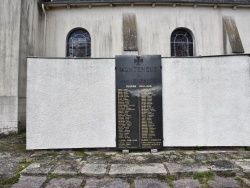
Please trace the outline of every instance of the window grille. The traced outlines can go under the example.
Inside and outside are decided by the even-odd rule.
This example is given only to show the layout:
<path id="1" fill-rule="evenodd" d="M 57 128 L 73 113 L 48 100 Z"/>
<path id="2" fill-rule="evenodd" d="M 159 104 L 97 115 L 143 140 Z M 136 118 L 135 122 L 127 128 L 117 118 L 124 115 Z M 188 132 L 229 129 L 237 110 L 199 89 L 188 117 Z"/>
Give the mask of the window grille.
<path id="1" fill-rule="evenodd" d="M 67 56 L 70 57 L 90 57 L 91 55 L 91 39 L 90 35 L 87 30 L 83 29 L 76 29 L 78 30 L 73 30 L 70 34 L 67 41 Z"/>
<path id="2" fill-rule="evenodd" d="M 175 57 L 184 56 L 193 56 L 193 41 L 192 36 L 187 30 L 183 29 L 176 29 L 171 35 L 171 56 L 177 56 Z"/>

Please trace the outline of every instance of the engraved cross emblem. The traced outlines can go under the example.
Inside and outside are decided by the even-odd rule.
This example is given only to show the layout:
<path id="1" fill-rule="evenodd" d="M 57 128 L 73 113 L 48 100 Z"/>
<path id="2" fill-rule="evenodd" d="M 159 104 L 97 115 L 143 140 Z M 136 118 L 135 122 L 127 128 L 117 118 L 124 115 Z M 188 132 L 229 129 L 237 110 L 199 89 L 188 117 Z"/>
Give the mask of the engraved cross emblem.
<path id="1" fill-rule="evenodd" d="M 137 65 L 141 65 L 139 64 L 143 63 L 143 58 L 142 60 L 140 56 L 136 56 L 135 60 L 134 58 L 134 63 Z"/>

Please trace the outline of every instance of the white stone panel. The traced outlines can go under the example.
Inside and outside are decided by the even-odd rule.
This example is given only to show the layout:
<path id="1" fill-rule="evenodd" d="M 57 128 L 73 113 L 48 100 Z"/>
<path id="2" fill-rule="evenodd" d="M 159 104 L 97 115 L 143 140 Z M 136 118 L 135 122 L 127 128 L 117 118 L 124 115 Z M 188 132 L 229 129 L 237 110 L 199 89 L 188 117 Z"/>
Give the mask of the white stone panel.
<path id="1" fill-rule="evenodd" d="M 163 107 L 164 141 L 164 146 L 243 146 L 250 145 L 250 93 L 249 60 L 249 56 L 228 56 L 226 57 L 190 58 L 168 58 L 162 59 L 163 73 Z"/>
<path id="2" fill-rule="evenodd" d="M 27 110 L 27 149 L 67 148 L 110 147 L 116 147 L 115 139 L 116 135 L 115 106 L 115 64 L 114 59 L 43 59 L 29 58 L 28 63 Z"/>
<path id="3" fill-rule="evenodd" d="M 28 63 L 27 116 L 27 149 L 75 148 L 116 147 L 116 129 L 115 82 L 115 59 L 49 59 L 29 58 Z M 250 74 L 249 56 L 203 57 L 191 58 L 162 58 L 163 110 L 163 124 L 164 146 L 231 146 L 250 146 Z"/>

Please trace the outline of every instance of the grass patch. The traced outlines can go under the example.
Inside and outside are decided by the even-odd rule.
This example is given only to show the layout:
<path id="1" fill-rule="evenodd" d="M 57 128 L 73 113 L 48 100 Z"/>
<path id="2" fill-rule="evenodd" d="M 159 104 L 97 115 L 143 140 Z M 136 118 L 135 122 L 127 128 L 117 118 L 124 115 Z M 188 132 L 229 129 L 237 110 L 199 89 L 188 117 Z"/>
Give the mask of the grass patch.
<path id="1" fill-rule="evenodd" d="M 249 185 L 245 184 L 245 183 L 240 177 L 236 177 L 235 180 L 239 182 L 242 188 L 249 188 Z"/>
<path id="2" fill-rule="evenodd" d="M 16 131 L 10 131 L 9 130 L 8 135 L 17 135 L 19 133 Z"/>
<path id="3" fill-rule="evenodd" d="M 187 155 L 187 153 L 183 151 L 177 151 L 177 153 L 179 153 L 181 155 Z"/>
<path id="4" fill-rule="evenodd" d="M 14 133 L 7 135 L 1 135 L 0 133 L 0 151 L 15 151 L 13 152 L 22 151 L 26 151 L 26 134 L 24 133 L 20 134 Z"/>
<path id="5" fill-rule="evenodd" d="M 53 178 L 58 178 L 59 176 L 59 175 L 55 173 L 52 173 L 48 175 L 48 180 L 55 179 Z"/>
<path id="6" fill-rule="evenodd" d="M 250 146 L 246 146 L 248 147 L 245 147 L 245 151 L 250 151 Z"/>
<path id="7" fill-rule="evenodd" d="M 10 178 L 6 178 L 0 179 L 0 187 L 3 188 L 7 188 L 11 187 L 11 186 L 19 181 L 21 171 L 31 164 L 33 162 L 31 161 L 27 162 L 25 158 L 21 161 L 21 163 L 19 167 L 18 167 L 16 175 Z"/>
<path id="8" fill-rule="evenodd" d="M 186 163 L 191 163 L 193 162 L 189 159 L 185 159 L 181 162 Z"/>
<path id="9" fill-rule="evenodd" d="M 27 151 L 26 150 L 26 145 L 13 145 L 11 149 L 14 151 L 23 152 Z"/>
<path id="10" fill-rule="evenodd" d="M 20 173 L 17 173 L 14 177 L 8 178 L 6 178 L 0 179 L 0 187 L 3 188 L 8 188 L 12 186 L 14 184 L 18 182 L 20 177 Z"/>
<path id="11" fill-rule="evenodd" d="M 196 146 L 195 149 L 197 151 L 202 151 L 202 147 L 198 146 Z"/>
<path id="12" fill-rule="evenodd" d="M 164 182 L 168 182 L 166 183 L 172 188 L 174 188 L 173 181 L 178 180 L 177 176 L 173 175 L 157 175 L 157 179 L 158 179 Z"/>
<path id="13" fill-rule="evenodd" d="M 127 181 L 130 185 L 130 188 L 135 188 L 135 186 L 134 179 L 132 178 L 128 178 Z"/>
<path id="14" fill-rule="evenodd" d="M 74 153 L 75 155 L 83 158 L 84 159 L 88 159 L 86 158 L 90 155 L 84 152 L 79 151 Z"/>
<path id="15" fill-rule="evenodd" d="M 34 162 L 32 161 L 27 161 L 26 158 L 23 158 L 21 164 L 21 168 L 20 166 L 19 171 L 21 171 L 27 167 Z"/>
<path id="16" fill-rule="evenodd" d="M 244 174 L 244 176 L 243 177 L 250 180 L 250 174 L 248 173 L 249 174 Z"/>
<path id="17" fill-rule="evenodd" d="M 157 175 L 157 179 L 160 179 L 162 181 L 166 181 L 167 180 L 167 176 L 165 175 Z"/>
<path id="18" fill-rule="evenodd" d="M 111 157 L 115 155 L 107 155 L 104 153 L 96 153 L 94 154 L 93 155 L 93 156 L 100 157 L 102 157 L 106 159 L 107 160 L 111 158 Z"/>
<path id="19" fill-rule="evenodd" d="M 200 184 L 204 184 L 203 185 L 204 188 L 207 187 L 208 187 L 207 181 L 208 183 L 208 181 L 213 179 L 214 177 L 214 173 L 212 171 L 209 171 L 205 172 L 196 172 L 193 176 L 193 178 L 199 180 Z"/>
<path id="20" fill-rule="evenodd" d="M 173 181 L 174 181 L 178 180 L 177 176 L 173 175 L 167 175 L 165 178 L 166 181 L 171 188 L 174 188 Z"/>
<path id="21" fill-rule="evenodd" d="M 85 181 L 84 179 L 80 186 L 80 188 L 84 188 L 86 183 L 86 179 Z"/>
<path id="22" fill-rule="evenodd" d="M 193 176 L 194 179 L 198 179 L 205 178 L 209 180 L 213 179 L 214 175 L 215 174 L 211 171 L 206 171 L 208 172 L 196 172 Z"/>
<path id="23" fill-rule="evenodd" d="M 243 188 L 244 183 L 242 179 L 238 177 L 236 177 L 235 180 L 239 182 Z"/>
<path id="24" fill-rule="evenodd" d="M 57 157 L 59 154 L 55 152 L 51 152 L 53 153 L 48 153 L 48 156 L 55 157 Z"/>

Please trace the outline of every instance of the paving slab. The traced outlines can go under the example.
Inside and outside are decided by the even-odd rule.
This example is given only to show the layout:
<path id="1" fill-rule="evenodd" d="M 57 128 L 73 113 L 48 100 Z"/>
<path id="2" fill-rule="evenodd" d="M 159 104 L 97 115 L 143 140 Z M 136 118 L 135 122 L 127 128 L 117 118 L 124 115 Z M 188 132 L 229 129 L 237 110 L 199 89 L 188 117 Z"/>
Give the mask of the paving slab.
<path id="1" fill-rule="evenodd" d="M 156 179 L 150 179 L 146 178 L 148 179 L 137 179 L 133 182 L 135 182 L 135 188 L 170 188 L 170 186 L 165 182 L 160 181 L 162 180 Z"/>
<path id="2" fill-rule="evenodd" d="M 128 156 L 130 157 L 129 161 L 130 159 L 130 163 L 134 164 L 143 163 L 145 164 L 150 163 L 161 163 L 165 162 L 166 159 L 165 158 L 163 155 L 152 154 L 150 153 L 149 155 L 145 155 L 139 156 L 141 155 L 135 156 L 137 155 L 132 156 Z"/>
<path id="3" fill-rule="evenodd" d="M 49 181 L 45 188 L 80 188 L 81 185 L 83 181 L 83 179 L 79 178 L 71 178 L 69 179 L 61 178 L 59 179 L 53 179 Z"/>
<path id="4" fill-rule="evenodd" d="M 220 173 L 236 173 L 240 171 L 240 169 L 235 166 L 232 162 L 225 160 L 220 160 L 213 162 L 211 168 L 211 170 L 219 174 Z"/>
<path id="5" fill-rule="evenodd" d="M 232 178 L 223 178 L 217 177 L 213 180 L 210 180 L 208 181 L 209 187 L 214 188 L 239 188 L 242 186 L 238 183 L 240 182 L 238 182 Z"/>
<path id="6" fill-rule="evenodd" d="M 88 155 L 87 160 L 88 163 L 103 164 L 107 164 L 109 160 L 109 157 L 107 156 L 89 156 Z"/>
<path id="7" fill-rule="evenodd" d="M 59 175 L 76 175 L 81 167 L 82 167 L 82 164 L 79 163 L 79 164 L 75 162 L 64 162 L 66 163 L 61 163 L 54 168 L 51 172 L 51 173 L 55 173 Z"/>
<path id="8" fill-rule="evenodd" d="M 237 160 L 239 161 L 235 160 L 235 162 L 234 160 L 235 164 L 241 167 L 244 173 L 250 173 L 250 161 L 242 160 Z"/>
<path id="9" fill-rule="evenodd" d="M 110 157 L 109 163 L 116 164 L 135 164 L 142 163 L 140 164 L 147 163 L 161 163 L 165 161 L 166 160 L 164 155 L 160 155 L 149 153 L 131 153 L 129 154 L 119 154 Z"/>
<path id="10" fill-rule="evenodd" d="M 23 175 L 46 175 L 50 172 L 49 171 L 55 166 L 48 163 L 33 163 L 31 164 L 20 173 Z"/>
<path id="11" fill-rule="evenodd" d="M 86 175 L 90 176 L 93 175 L 104 175 L 106 172 L 106 168 L 107 170 L 108 165 L 104 164 L 86 164 L 80 169 L 80 173 Z"/>
<path id="12" fill-rule="evenodd" d="M 1 152 L 0 155 L 0 160 L 3 159 L 10 158 L 11 157 L 11 153 L 9 152 Z M 0 144 L 1 144 L 1 143 L 0 142 Z"/>
<path id="13" fill-rule="evenodd" d="M 193 154 L 193 155 L 196 161 L 210 161 L 216 158 L 216 154 L 212 153 L 197 153 Z"/>
<path id="14" fill-rule="evenodd" d="M 118 154 L 114 156 L 111 156 L 109 161 L 111 161 L 108 163 L 113 164 L 126 164 L 131 163 L 130 160 L 130 156 L 128 155 L 122 155 Z"/>
<path id="15" fill-rule="evenodd" d="M 198 180 L 188 179 L 180 179 L 182 180 L 178 180 L 173 182 L 174 188 L 200 188 L 201 186 Z"/>
<path id="16" fill-rule="evenodd" d="M 196 172 L 205 172 L 210 171 L 210 166 L 204 164 L 204 165 L 193 163 L 164 163 L 169 171 L 170 174 L 173 175 L 183 176 L 186 175 L 191 175 L 195 173 Z"/>
<path id="17" fill-rule="evenodd" d="M 20 161 L 15 159 L 11 159 L 7 158 L 9 159 L 0 159 L 0 179 L 3 178 L 8 178 L 13 177 L 16 173 L 17 170 L 20 165 L 19 163 Z"/>
<path id="18" fill-rule="evenodd" d="M 126 181 L 121 179 L 101 179 L 89 178 L 89 180 L 88 178 L 84 187 L 87 188 L 130 188 L 130 184 Z"/>
<path id="19" fill-rule="evenodd" d="M 46 179 L 46 177 L 44 176 L 21 176 L 18 183 L 14 184 L 11 188 L 39 188 L 45 183 Z"/>
<path id="20" fill-rule="evenodd" d="M 151 163 L 147 164 L 112 164 L 109 173 L 112 176 L 120 175 L 123 176 L 144 175 L 148 175 L 152 176 L 157 175 L 166 175 L 167 173 L 167 172 L 163 164 L 157 163 Z"/>

